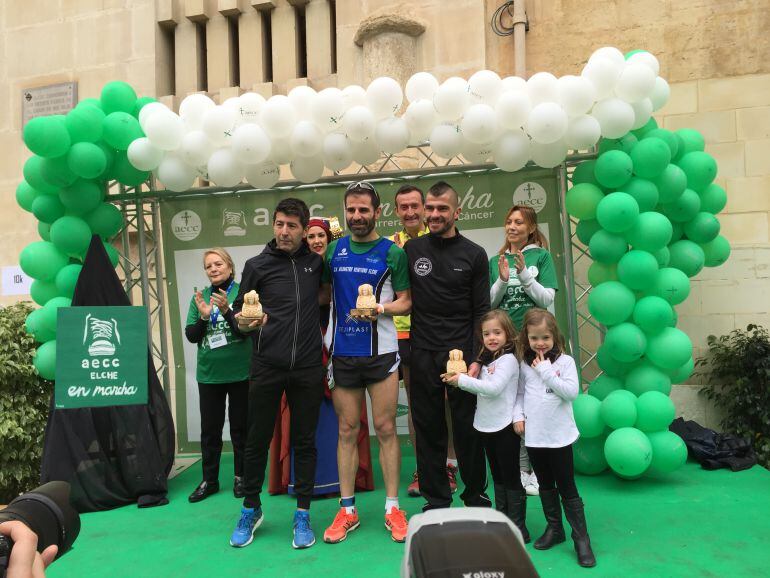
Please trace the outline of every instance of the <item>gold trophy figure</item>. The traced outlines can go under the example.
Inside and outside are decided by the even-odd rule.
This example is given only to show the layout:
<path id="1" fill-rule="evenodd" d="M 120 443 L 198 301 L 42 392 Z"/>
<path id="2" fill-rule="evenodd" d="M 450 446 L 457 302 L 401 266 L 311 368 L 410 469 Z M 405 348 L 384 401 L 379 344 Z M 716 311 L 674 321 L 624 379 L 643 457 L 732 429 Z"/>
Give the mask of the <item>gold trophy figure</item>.
<path id="1" fill-rule="evenodd" d="M 264 315 L 261 304 L 259 300 L 259 295 L 253 290 L 248 292 L 244 295 L 242 308 L 240 318 L 247 324 L 256 321 L 261 323 L 264 318 Z"/>
<path id="2" fill-rule="evenodd" d="M 358 289 L 358 295 L 356 301 L 356 307 L 350 311 L 350 316 L 354 318 L 362 318 L 370 320 L 376 318 L 378 311 L 378 305 L 375 297 L 373 293 L 373 287 L 369 284 L 362 284 Z"/>
<path id="3" fill-rule="evenodd" d="M 467 374 L 468 370 L 466 363 L 463 359 L 463 352 L 457 348 L 449 351 L 449 359 L 446 368 L 448 373 L 463 374 Z"/>

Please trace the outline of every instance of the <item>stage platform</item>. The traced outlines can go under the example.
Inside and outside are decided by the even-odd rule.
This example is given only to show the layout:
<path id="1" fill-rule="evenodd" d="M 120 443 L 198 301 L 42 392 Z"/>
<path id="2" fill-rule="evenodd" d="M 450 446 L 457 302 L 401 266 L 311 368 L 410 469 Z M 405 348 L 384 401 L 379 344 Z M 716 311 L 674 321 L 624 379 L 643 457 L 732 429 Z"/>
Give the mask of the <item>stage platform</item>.
<path id="1" fill-rule="evenodd" d="M 239 516 L 240 500 L 234 499 L 231 489 L 232 459 L 225 453 L 221 477 L 223 491 L 198 504 L 189 504 L 186 497 L 200 481 L 200 464 L 195 464 L 169 482 L 169 506 L 142 510 L 132 506 L 82 516 L 82 531 L 72 551 L 47 569 L 49 578 L 135 578 L 139 577 L 188 578 L 268 576 L 294 578 L 398 577 L 404 546 L 391 541 L 383 523 L 384 492 L 379 471 L 376 475 L 377 490 L 357 496 L 362 526 L 339 545 L 327 545 L 321 539 L 325 527 L 330 524 L 339 506 L 336 499 L 314 500 L 311 519 L 319 543 L 300 552 L 291 548 L 291 520 L 295 502 L 288 496 L 264 497 L 265 520 L 251 545 L 240 550 L 230 547 L 227 540 Z M 646 478 L 632 482 L 623 481 L 608 473 L 597 477 L 580 476 L 577 483 L 586 504 L 588 524 L 598 564 L 593 570 L 578 567 L 570 540 L 545 553 L 527 548 L 541 577 L 587 576 L 621 578 L 730 577 L 770 576 L 767 539 L 770 535 L 770 472 L 758 466 L 743 472 L 703 471 L 697 463 L 689 462 L 680 471 L 662 478 Z M 414 458 L 405 447 L 402 472 L 401 504 L 409 515 L 419 513 L 423 499 L 406 497 L 406 487 L 414 467 Z M 545 525 L 538 497 L 528 500 L 528 526 L 533 536 L 539 536 Z"/>

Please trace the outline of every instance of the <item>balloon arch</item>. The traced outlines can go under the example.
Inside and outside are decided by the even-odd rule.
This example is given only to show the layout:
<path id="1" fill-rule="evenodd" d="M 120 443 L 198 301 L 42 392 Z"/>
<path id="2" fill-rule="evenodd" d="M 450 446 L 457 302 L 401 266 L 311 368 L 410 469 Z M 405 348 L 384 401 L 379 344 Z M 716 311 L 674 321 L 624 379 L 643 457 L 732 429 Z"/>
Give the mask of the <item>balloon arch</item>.
<path id="1" fill-rule="evenodd" d="M 123 265 L 126 291 L 140 286 L 152 323 L 165 327 L 157 199 L 190 189 L 199 177 L 220 187 L 195 190 L 200 195 L 222 190 L 275 189 L 285 164 L 297 182 L 282 183 L 280 188 L 301 188 L 303 184 L 350 179 L 350 173 L 401 169 L 395 156 L 407 149 L 417 152 L 418 171 L 453 171 L 475 165 L 512 172 L 531 165 L 560 170 L 565 246 L 573 248 L 575 261 L 588 257 L 587 284 L 567 285 L 573 313 L 571 343 L 587 357 L 581 365 L 597 362 L 601 372 L 573 405 L 581 438 L 575 446 L 575 467 L 583 473 L 596 474 L 610 468 L 624 479 L 672 471 L 684 463 L 687 451 L 681 439 L 667 429 L 676 412 L 669 396 L 672 384 L 684 382 L 694 371 L 690 338 L 676 327 L 676 306 L 688 298 L 690 281 L 705 266 L 720 266 L 731 253 L 716 216 L 726 205 L 726 191 L 713 182 L 718 169 L 699 132 L 687 129 L 671 131 L 658 127 L 651 114 L 665 105 L 670 94 L 656 58 L 646 50 L 624 54 L 610 47 L 596 50 L 577 77 L 537 73 L 527 80 L 480 70 L 467 81 L 454 76 L 440 84 L 429 72 L 416 73 L 403 88 L 392 78 L 376 78 L 366 89 L 354 86 L 316 91 L 306 86 L 267 99 L 250 92 L 217 105 L 205 95 L 195 93 L 182 100 L 178 114 L 148 96 L 139 98 L 128 84 L 117 81 L 106 84 L 99 99 L 85 99 L 65 116 L 38 117 L 26 123 L 23 140 L 33 154 L 23 167 L 24 179 L 15 191 L 18 204 L 37 218 L 40 238 L 22 249 L 19 265 L 33 280 L 31 297 L 40 307 L 29 314 L 25 326 L 39 344 L 33 363 L 42 377 L 55 378 L 57 308 L 68 307 L 93 233 L 101 237 L 114 266 Z M 603 344 L 594 352 L 578 345 L 577 330 L 589 325 L 603 334 Z M 137 230 L 138 265 L 129 261 L 129 228 Z M 167 354 L 163 338 L 155 349 L 168 384 Z M 121 237 L 123 258 L 109 241 Z M 148 260 L 157 266 L 154 281 L 148 274 Z"/>

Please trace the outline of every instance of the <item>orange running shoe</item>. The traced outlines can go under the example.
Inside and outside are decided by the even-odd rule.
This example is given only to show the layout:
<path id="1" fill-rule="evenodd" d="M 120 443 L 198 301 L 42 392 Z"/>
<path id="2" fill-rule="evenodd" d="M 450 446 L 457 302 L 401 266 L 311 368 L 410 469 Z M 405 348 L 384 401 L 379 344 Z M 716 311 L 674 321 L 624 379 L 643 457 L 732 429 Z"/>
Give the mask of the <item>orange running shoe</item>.
<path id="1" fill-rule="evenodd" d="M 360 526 L 359 518 L 357 512 L 350 514 L 347 513 L 344 507 L 341 507 L 336 516 L 332 524 L 325 530 L 323 538 L 326 543 L 338 543 L 346 539 L 348 532 L 355 530 Z"/>
<path id="2" fill-rule="evenodd" d="M 418 497 L 422 494 L 420 494 L 418 474 L 416 470 L 413 474 L 413 481 L 409 485 L 407 490 L 409 496 L 414 497 Z"/>
<path id="3" fill-rule="evenodd" d="M 457 475 L 457 467 L 452 464 L 447 464 L 446 469 L 451 493 L 455 493 L 457 490 L 456 473 Z"/>
<path id="4" fill-rule="evenodd" d="M 408 529 L 408 524 L 405 511 L 398 508 L 393 508 L 390 514 L 385 514 L 385 526 L 391 533 L 392 540 L 399 543 L 405 542 Z"/>

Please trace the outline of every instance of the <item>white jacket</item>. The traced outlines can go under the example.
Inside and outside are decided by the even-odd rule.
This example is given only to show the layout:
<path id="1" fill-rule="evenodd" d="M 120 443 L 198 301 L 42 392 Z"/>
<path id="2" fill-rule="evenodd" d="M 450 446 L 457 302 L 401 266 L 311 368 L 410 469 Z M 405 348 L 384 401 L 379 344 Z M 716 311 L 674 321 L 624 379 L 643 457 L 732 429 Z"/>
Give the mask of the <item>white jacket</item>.
<path id="1" fill-rule="evenodd" d="M 547 360 L 533 368 L 523 360 L 520 365 L 518 393 L 514 410 L 514 422 L 525 420 L 525 434 L 526 446 L 531 447 L 556 448 L 567 446 L 577 440 L 579 436 L 573 414 L 572 403 L 579 393 L 579 381 L 575 361 L 568 355 L 562 354 L 553 364 Z"/>
<path id="2" fill-rule="evenodd" d="M 488 365 L 482 367 L 478 379 L 470 377 L 464 374 L 460 374 L 458 384 L 461 389 L 477 395 L 477 402 L 473 425 L 476 430 L 482 432 L 497 432 L 510 425 L 513 420 L 513 413 L 519 380 L 519 365 L 517 360 L 511 352 L 501 356 Z"/>

